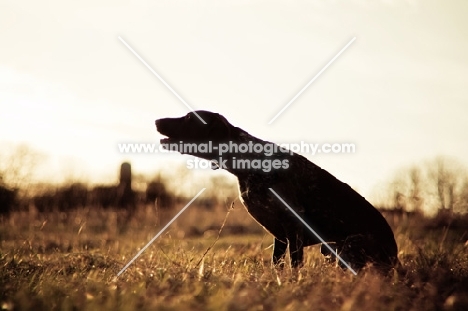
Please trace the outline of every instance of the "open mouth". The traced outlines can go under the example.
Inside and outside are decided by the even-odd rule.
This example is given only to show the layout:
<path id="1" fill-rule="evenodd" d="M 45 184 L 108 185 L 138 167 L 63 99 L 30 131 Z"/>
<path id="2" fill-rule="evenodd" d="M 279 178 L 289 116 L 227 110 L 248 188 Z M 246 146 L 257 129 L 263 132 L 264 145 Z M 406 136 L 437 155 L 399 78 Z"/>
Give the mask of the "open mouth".
<path id="1" fill-rule="evenodd" d="M 160 144 L 169 144 L 174 141 L 170 138 L 166 137 L 167 138 L 164 138 L 160 140 Z"/>
<path id="2" fill-rule="evenodd" d="M 164 124 L 162 124 L 164 120 L 162 119 L 160 119 L 155 121 L 156 126 L 156 130 L 161 134 L 167 137 L 160 139 L 160 144 L 169 144 L 175 142 L 175 139 L 167 136 L 170 136 L 168 135 L 167 126 L 166 127 L 162 126 Z"/>

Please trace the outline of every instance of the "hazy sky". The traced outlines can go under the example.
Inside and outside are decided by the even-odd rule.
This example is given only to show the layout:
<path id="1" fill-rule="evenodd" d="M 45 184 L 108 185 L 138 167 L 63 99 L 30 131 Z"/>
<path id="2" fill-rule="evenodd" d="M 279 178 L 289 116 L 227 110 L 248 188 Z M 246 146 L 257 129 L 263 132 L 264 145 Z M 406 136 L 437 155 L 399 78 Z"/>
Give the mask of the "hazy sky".
<path id="1" fill-rule="evenodd" d="M 263 139 L 279 142 L 352 142 L 358 148 L 354 155 L 322 155 L 309 158 L 367 196 L 375 185 L 390 178 L 395 169 L 439 155 L 453 156 L 468 165 L 468 18 L 468 1 L 356 1 L 191 1 L 82 1 L 73 3 L 61 1 L 0 1 L 0 144 L 25 142 L 49 157 L 43 162 L 47 177 L 59 180 L 67 174 L 96 180 L 113 182 L 119 162 L 129 160 L 137 172 L 152 172 L 180 159 L 180 155 L 121 155 L 117 150 L 118 142 L 157 142 L 162 137 L 155 131 L 154 120 L 161 117 L 186 115 L 187 109 L 117 38 L 122 37 L 194 108 L 220 112 L 232 123 Z M 354 36 L 357 40 L 270 126 L 267 122 Z"/>

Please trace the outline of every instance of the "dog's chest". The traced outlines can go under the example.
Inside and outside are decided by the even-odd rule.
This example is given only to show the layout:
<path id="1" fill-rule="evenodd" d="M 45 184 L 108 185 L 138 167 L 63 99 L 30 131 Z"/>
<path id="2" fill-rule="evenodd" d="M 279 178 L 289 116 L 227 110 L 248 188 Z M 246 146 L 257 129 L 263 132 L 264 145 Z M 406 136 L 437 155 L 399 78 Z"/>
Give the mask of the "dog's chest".
<path id="1" fill-rule="evenodd" d="M 268 189 L 268 184 L 250 184 L 246 182 L 239 182 L 240 195 L 240 199 L 243 204 L 250 215 L 265 229 L 277 238 L 281 238 L 285 236 L 286 228 L 288 225 L 285 220 L 289 219 L 290 215 L 286 209 Z"/>
<path id="2" fill-rule="evenodd" d="M 278 215 L 277 205 L 278 206 L 277 201 L 273 197 L 271 193 L 268 188 L 268 183 L 264 181 L 260 182 L 256 180 L 245 180 L 243 181 L 239 181 L 240 199 L 243 204 L 251 215 L 258 220 L 259 218 L 264 219 L 268 216 Z"/>

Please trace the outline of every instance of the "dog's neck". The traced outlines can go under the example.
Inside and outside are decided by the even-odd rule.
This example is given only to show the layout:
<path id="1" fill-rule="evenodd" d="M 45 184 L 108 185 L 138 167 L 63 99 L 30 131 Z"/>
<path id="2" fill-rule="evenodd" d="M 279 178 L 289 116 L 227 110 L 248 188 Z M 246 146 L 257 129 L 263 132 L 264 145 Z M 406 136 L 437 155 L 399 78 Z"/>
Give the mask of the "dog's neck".
<path id="1" fill-rule="evenodd" d="M 229 150 L 228 152 L 222 154 L 220 159 L 217 161 L 223 161 L 222 168 L 226 169 L 226 170 L 239 178 L 241 178 L 247 175 L 251 175 L 256 171 L 261 174 L 269 174 L 262 169 L 251 167 L 250 168 L 242 167 L 242 165 L 247 165 L 247 163 L 252 166 L 253 163 L 258 164 L 264 161 L 272 161 L 276 159 L 284 159 L 288 157 L 288 153 L 278 151 L 270 156 L 266 156 L 264 152 L 243 152 L 233 150 Z M 251 146 L 258 144 L 264 146 L 267 144 L 273 145 L 273 143 L 259 139 L 242 130 L 241 129 L 237 140 L 235 143 L 239 146 L 244 143 L 247 147 L 251 141 Z M 271 169 L 270 173 L 274 170 L 275 169 Z"/>

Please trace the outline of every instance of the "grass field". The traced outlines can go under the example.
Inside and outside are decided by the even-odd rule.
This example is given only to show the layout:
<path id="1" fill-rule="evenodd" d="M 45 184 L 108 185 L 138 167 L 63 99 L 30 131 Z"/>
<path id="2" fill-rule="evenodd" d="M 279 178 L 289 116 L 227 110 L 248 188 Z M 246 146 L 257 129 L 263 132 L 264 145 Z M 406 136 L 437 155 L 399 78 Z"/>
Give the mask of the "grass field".
<path id="1" fill-rule="evenodd" d="M 400 251 L 399 256 L 403 268 L 389 277 L 383 277 L 368 268 L 356 276 L 329 263 L 320 255 L 318 247 L 307 247 L 305 266 L 298 270 L 285 269 L 280 271 L 271 267 L 270 262 L 272 237 L 256 225 L 242 208 L 238 207 L 230 212 L 220 238 L 211 249 L 227 211 L 223 206 L 210 211 L 192 206 L 115 281 L 115 276 L 125 265 L 171 218 L 182 207 L 157 213 L 152 207 L 141 207 L 129 222 L 123 211 L 84 209 L 66 213 L 39 214 L 35 212 L 16 212 L 1 220 L 0 235 L 0 299 L 2 310 L 468 310 L 468 260 L 467 229 L 454 230 L 449 228 L 424 229 L 420 219 L 401 221 L 393 228 Z"/>

